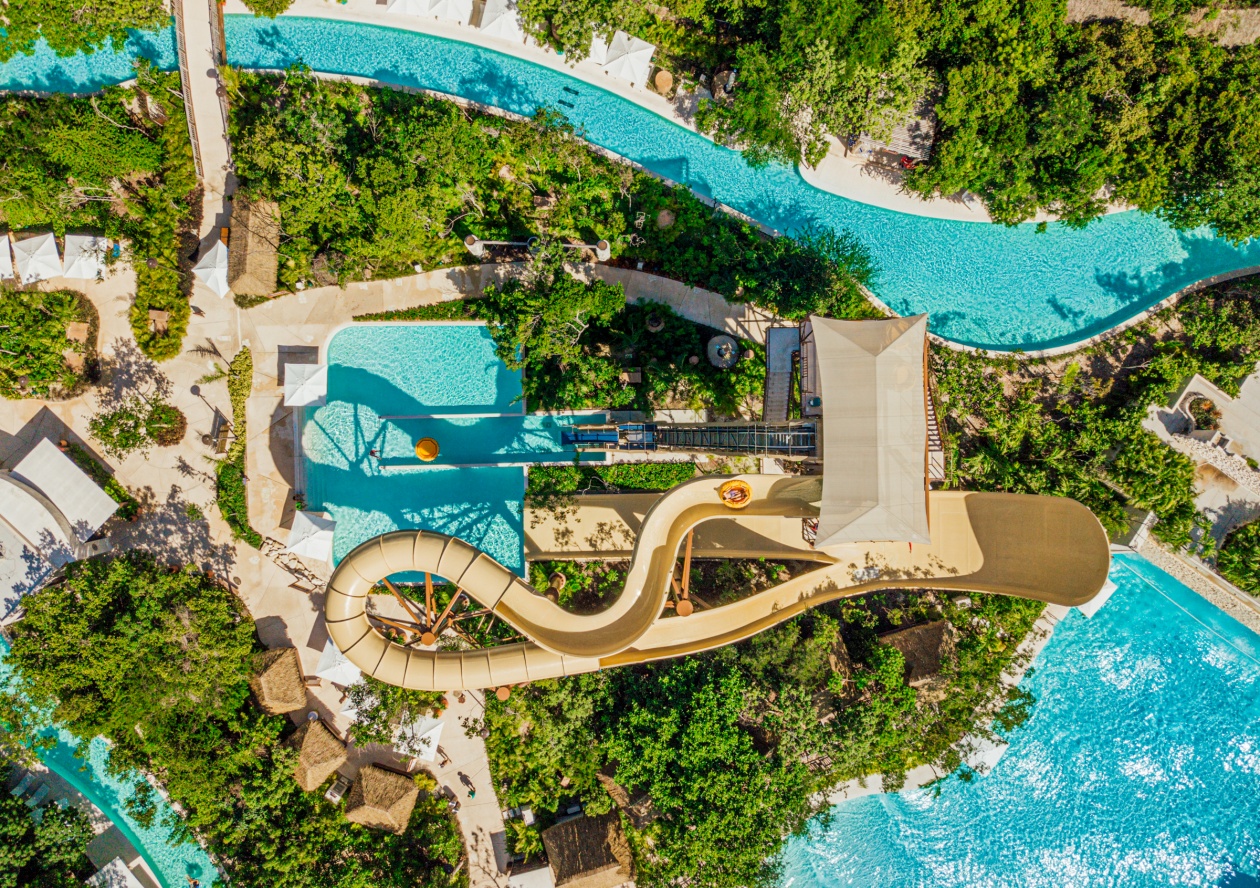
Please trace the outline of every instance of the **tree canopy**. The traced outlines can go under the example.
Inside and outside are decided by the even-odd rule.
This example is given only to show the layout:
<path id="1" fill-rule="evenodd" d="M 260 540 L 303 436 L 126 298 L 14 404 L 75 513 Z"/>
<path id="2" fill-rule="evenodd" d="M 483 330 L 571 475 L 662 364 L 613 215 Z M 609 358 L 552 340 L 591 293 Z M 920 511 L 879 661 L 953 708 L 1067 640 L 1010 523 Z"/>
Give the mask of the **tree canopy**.
<path id="1" fill-rule="evenodd" d="M 33 52 L 38 39 L 44 39 L 53 51 L 60 55 L 71 55 L 78 51 L 91 52 L 111 43 L 120 48 L 130 29 L 144 30 L 159 27 L 169 21 L 169 9 L 162 0 L 79 0 L 73 4 L 49 0 L 22 0 L 7 4 L 1 14 L 3 26 L 0 30 L 0 61 L 5 61 L 16 54 Z"/>

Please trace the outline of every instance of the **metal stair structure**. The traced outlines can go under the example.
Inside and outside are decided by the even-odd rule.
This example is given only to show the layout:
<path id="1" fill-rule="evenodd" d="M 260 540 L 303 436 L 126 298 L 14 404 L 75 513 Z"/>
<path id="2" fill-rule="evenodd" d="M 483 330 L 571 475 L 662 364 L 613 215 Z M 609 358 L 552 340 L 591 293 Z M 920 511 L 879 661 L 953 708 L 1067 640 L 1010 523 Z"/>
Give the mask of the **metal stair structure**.
<path id="1" fill-rule="evenodd" d="M 702 423 L 632 423 L 576 426 L 565 434 L 566 443 L 580 450 L 666 451 L 684 453 L 811 457 L 817 455 L 818 439 L 816 422 L 811 420 L 776 423 L 756 422 Z"/>

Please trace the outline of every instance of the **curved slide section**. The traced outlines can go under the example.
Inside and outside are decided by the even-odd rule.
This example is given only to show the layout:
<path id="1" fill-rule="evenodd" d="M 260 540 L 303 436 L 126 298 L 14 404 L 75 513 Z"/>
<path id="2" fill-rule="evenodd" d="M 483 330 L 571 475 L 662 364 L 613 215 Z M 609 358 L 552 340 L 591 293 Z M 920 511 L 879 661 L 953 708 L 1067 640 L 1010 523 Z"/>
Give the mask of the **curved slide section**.
<path id="1" fill-rule="evenodd" d="M 1101 525 L 1086 507 L 1067 499 L 991 493 L 941 492 L 929 496 L 932 544 L 913 547 L 905 543 L 875 543 L 839 547 L 827 552 L 835 562 L 733 604 L 684 617 L 662 616 L 681 540 L 700 522 L 732 517 L 715 495 L 722 478 L 703 478 L 681 485 L 661 498 L 644 519 L 623 593 L 614 607 L 598 615 L 581 616 L 562 610 L 492 558 L 459 539 L 425 531 L 396 531 L 366 542 L 345 556 L 328 584 L 325 612 L 330 638 L 364 673 L 402 687 L 441 691 L 515 684 L 699 652 L 743 639 L 822 603 L 887 588 L 940 589 L 1003 594 L 1070 606 L 1090 601 L 1106 582 L 1110 547 Z M 421 570 L 447 577 L 532 641 L 469 652 L 438 652 L 405 646 L 387 639 L 370 621 L 365 607 L 378 582 L 391 574 Z M 816 514 L 820 477 L 740 476 L 753 487 L 755 513 L 795 517 Z"/>

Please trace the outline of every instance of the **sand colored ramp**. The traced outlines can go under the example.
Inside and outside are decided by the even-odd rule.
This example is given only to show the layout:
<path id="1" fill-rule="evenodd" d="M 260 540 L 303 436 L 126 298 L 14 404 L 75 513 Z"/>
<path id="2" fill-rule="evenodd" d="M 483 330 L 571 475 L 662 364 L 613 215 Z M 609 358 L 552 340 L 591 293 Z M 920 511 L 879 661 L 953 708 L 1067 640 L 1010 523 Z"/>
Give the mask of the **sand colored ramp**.
<path id="1" fill-rule="evenodd" d="M 945 492 L 929 496 L 930 544 L 884 543 L 848 544 L 818 553 L 825 566 L 736 603 L 684 617 L 663 616 L 680 543 L 699 523 L 714 522 L 706 531 L 713 537 L 733 514 L 717 500 L 717 488 L 726 477 L 706 477 L 683 484 L 658 499 L 643 516 L 623 593 L 610 609 L 595 615 L 575 615 L 553 604 L 496 561 L 459 539 L 425 531 L 397 531 L 368 541 L 345 556 L 328 584 L 325 614 L 331 638 L 352 662 L 377 679 L 409 688 L 451 690 L 513 684 L 691 653 L 738 641 L 826 601 L 885 588 L 952 589 L 999 593 L 1067 605 L 1080 604 L 1095 596 L 1105 581 L 1110 557 L 1106 535 L 1090 511 L 1072 500 L 1004 494 Z M 532 641 L 471 652 L 438 652 L 406 646 L 386 639 L 367 617 L 366 602 L 378 582 L 393 573 L 423 571 L 446 577 Z M 740 520 L 762 516 L 794 520 L 817 515 L 820 477 L 740 476 L 753 488 L 753 503 L 740 513 Z M 590 558 L 610 557 L 594 550 Z"/>

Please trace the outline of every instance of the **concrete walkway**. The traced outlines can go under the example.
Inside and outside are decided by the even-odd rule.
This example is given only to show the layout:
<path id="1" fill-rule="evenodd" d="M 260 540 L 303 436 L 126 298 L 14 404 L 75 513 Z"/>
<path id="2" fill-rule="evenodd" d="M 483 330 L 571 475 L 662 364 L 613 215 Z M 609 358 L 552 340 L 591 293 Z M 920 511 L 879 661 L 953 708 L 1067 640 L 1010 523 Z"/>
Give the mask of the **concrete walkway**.
<path id="1" fill-rule="evenodd" d="M 217 92 L 219 84 L 214 46 L 214 31 L 216 19 L 214 0 L 172 0 L 180 6 L 182 27 L 179 35 L 187 55 L 189 68 L 184 79 L 186 103 L 193 122 L 202 164 L 203 190 L 202 220 L 199 236 L 205 242 L 229 221 L 230 214 L 229 198 L 235 189 L 235 178 L 229 170 L 230 154 L 224 111 Z"/>

